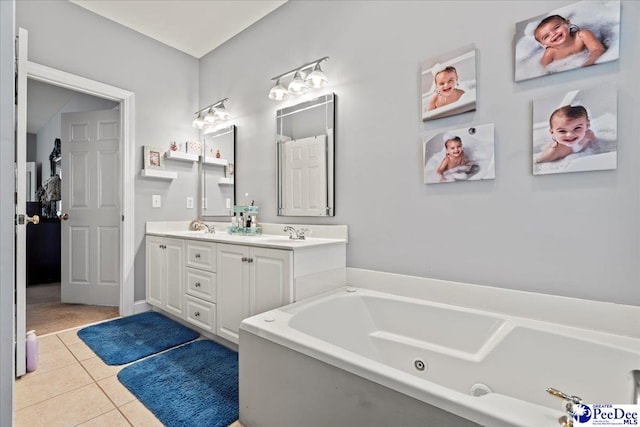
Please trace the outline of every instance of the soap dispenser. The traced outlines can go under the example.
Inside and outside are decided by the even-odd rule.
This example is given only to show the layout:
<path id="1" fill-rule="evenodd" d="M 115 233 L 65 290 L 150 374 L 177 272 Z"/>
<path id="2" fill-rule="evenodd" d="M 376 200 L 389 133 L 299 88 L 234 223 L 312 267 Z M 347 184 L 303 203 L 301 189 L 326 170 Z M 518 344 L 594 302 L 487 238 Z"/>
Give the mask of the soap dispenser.
<path id="1" fill-rule="evenodd" d="M 38 361 L 38 347 L 37 338 L 35 330 L 29 330 L 26 335 L 26 372 L 32 372 L 37 369 Z"/>

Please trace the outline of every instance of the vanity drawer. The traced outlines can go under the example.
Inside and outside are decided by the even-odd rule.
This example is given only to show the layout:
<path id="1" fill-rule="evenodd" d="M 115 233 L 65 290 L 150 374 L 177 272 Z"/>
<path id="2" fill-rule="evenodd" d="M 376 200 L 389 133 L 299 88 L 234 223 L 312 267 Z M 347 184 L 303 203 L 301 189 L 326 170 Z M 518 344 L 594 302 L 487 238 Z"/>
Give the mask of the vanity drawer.
<path id="1" fill-rule="evenodd" d="M 216 273 L 199 270 L 187 267 L 186 270 L 186 288 L 185 292 L 190 295 L 203 299 L 210 302 L 216 302 Z"/>
<path id="2" fill-rule="evenodd" d="M 216 272 L 216 244 L 212 243 L 188 240 L 186 242 L 186 266 L 196 268 L 203 269 Z"/>
<path id="3" fill-rule="evenodd" d="M 186 320 L 207 331 L 215 333 L 216 327 L 216 304 L 208 302 L 186 295 Z"/>

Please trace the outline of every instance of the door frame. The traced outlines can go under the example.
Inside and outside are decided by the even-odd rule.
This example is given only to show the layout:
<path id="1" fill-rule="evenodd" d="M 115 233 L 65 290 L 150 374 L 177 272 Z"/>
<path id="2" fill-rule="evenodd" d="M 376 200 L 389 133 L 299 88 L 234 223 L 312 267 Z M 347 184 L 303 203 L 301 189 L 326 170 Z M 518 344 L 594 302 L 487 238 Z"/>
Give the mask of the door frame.
<path id="1" fill-rule="evenodd" d="M 136 173 L 134 160 L 135 156 L 135 94 L 129 91 L 27 60 L 27 78 L 98 97 L 120 102 L 120 111 L 121 135 L 119 149 L 122 162 L 121 175 L 121 213 L 120 242 L 120 285 L 119 312 L 121 316 L 134 315 L 134 261 L 135 257 L 134 238 L 134 223 L 135 181 Z"/>

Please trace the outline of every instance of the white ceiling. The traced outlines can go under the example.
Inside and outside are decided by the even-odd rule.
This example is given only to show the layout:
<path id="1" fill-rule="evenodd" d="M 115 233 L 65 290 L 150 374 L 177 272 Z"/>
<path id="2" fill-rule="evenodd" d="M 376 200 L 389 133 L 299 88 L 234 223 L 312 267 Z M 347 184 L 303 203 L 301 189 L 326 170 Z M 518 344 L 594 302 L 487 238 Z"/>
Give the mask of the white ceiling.
<path id="1" fill-rule="evenodd" d="M 71 2 L 195 57 L 200 58 L 262 18 L 286 2 L 286 0 L 122 0 L 68 0 Z"/>

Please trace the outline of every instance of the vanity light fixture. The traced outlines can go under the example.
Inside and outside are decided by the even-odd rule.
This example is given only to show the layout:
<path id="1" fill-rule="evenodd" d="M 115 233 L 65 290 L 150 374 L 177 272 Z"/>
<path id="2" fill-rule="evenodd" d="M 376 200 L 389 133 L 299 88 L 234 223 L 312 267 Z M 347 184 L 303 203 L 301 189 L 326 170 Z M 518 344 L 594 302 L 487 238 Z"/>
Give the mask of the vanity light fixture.
<path id="1" fill-rule="evenodd" d="M 276 83 L 271 89 L 269 93 L 269 99 L 277 101 L 284 100 L 290 95 L 300 95 L 306 93 L 310 88 L 315 89 L 326 87 L 328 84 L 328 79 L 320 67 L 320 63 L 329 59 L 329 57 L 323 57 L 286 72 L 270 79 Z M 281 79 L 292 75 L 294 76 L 287 88 L 281 83 Z"/>
<path id="2" fill-rule="evenodd" d="M 216 124 L 223 121 L 229 120 L 231 117 L 230 113 L 227 111 L 224 104 L 229 98 L 225 98 L 214 103 L 195 112 L 196 117 L 191 124 L 198 129 L 202 129 L 208 126 Z"/>

